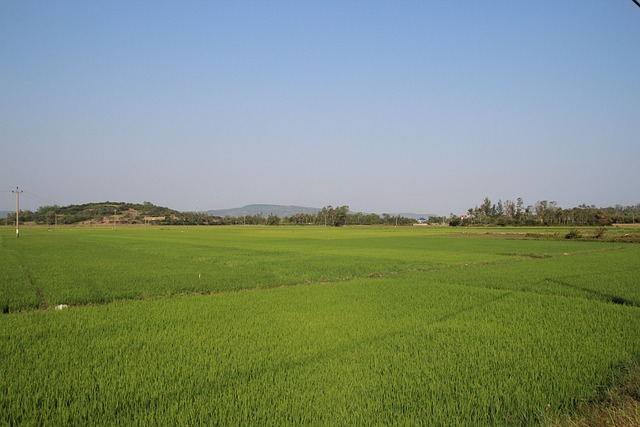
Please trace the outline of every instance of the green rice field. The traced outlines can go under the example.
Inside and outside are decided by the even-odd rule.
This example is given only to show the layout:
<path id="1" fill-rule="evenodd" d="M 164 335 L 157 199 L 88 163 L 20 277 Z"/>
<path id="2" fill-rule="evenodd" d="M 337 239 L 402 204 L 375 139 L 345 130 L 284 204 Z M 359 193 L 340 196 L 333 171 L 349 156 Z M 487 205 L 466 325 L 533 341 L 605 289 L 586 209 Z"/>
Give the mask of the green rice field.
<path id="1" fill-rule="evenodd" d="M 595 399 L 621 367 L 640 360 L 640 244 L 590 239 L 564 239 L 567 229 L 470 229 L 447 227 L 201 227 L 41 228 L 23 228 L 17 240 L 12 228 L 0 228 L 0 381 L 0 425 L 149 425 L 480 426 L 543 425 L 558 415 L 572 412 L 579 403 Z"/>

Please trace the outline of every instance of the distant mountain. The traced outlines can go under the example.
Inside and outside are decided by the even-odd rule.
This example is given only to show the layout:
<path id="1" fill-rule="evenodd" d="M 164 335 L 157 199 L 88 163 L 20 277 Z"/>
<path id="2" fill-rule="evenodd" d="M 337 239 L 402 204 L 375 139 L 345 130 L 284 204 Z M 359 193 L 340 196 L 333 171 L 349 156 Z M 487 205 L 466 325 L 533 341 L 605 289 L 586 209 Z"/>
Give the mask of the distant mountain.
<path id="1" fill-rule="evenodd" d="M 222 217 L 227 216 L 233 217 L 250 216 L 261 214 L 266 217 L 271 214 L 281 217 L 287 216 L 288 217 L 298 214 L 317 214 L 322 208 L 302 207 L 303 206 L 286 205 L 256 204 L 252 204 L 243 207 L 227 209 L 211 210 L 207 211 L 206 213 L 212 216 L 218 216 Z"/>
<path id="2" fill-rule="evenodd" d="M 400 213 L 396 215 L 398 215 L 402 217 L 414 219 L 418 219 L 423 218 L 427 219 L 430 217 L 434 217 L 439 216 L 439 215 L 431 213 L 432 214 L 427 214 L 407 213 Z"/>

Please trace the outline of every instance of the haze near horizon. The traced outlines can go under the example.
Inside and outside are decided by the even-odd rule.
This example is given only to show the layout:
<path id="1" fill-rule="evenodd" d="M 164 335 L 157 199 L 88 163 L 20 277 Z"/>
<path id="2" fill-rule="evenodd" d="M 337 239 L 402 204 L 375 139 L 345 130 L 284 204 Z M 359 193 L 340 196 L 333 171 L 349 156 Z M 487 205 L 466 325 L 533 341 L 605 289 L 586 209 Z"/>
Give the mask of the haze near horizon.
<path id="1" fill-rule="evenodd" d="M 149 202 L 183 211 L 223 209 L 259 203 L 306 206 L 349 205 L 352 211 L 462 213 L 488 196 L 494 201 L 521 198 L 528 204 L 547 199 L 567 208 L 584 203 L 604 206 L 638 204 L 640 111 L 640 9 L 629 0 L 512 2 L 504 1 L 296 2 L 292 1 L 166 2 L 0 1 L 0 142 L 0 210 L 14 210 L 13 188 L 27 189 L 21 204 L 26 210 L 53 203 L 62 205 L 102 201 Z"/>

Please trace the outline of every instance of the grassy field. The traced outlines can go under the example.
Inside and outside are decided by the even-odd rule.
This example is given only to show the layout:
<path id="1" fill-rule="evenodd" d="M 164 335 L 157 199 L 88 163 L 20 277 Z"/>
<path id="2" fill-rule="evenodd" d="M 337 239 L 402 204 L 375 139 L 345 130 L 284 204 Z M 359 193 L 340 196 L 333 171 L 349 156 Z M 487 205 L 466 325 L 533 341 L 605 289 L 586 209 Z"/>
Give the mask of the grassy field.
<path id="1" fill-rule="evenodd" d="M 10 228 L 0 229 L 0 305 L 7 314 L 0 317 L 0 424 L 55 425 L 533 425 L 544 424 L 598 397 L 621 368 L 640 359 L 640 244 L 559 239 L 568 229 L 342 228 L 306 227 L 210 227 L 142 228 L 24 229 L 19 240 Z M 40 309 L 69 303 L 67 310 Z M 520 233 L 537 233 L 537 240 Z"/>

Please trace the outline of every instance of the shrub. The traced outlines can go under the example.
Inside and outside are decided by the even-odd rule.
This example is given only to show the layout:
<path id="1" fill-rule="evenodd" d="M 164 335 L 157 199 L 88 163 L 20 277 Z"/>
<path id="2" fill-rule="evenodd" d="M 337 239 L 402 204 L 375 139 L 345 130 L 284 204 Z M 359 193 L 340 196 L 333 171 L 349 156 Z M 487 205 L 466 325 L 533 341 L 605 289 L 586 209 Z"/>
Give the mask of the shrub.
<path id="1" fill-rule="evenodd" d="M 577 229 L 571 229 L 565 236 L 566 239 L 576 239 L 581 237 L 581 232 Z"/>
<path id="2" fill-rule="evenodd" d="M 594 233 L 594 237 L 597 238 L 602 238 L 606 230 L 605 228 L 598 228 Z"/>

